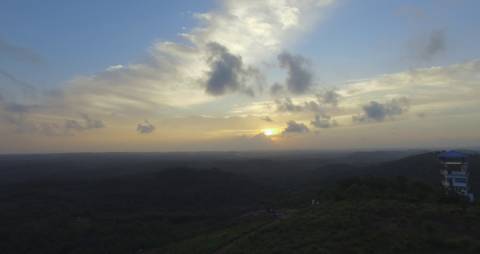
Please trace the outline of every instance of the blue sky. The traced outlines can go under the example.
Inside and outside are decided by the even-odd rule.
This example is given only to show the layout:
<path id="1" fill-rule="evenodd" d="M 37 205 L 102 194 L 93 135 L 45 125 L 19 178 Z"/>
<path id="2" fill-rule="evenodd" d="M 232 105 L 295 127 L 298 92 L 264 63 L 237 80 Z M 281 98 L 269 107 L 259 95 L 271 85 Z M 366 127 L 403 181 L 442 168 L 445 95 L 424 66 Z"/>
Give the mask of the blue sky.
<path id="1" fill-rule="evenodd" d="M 145 0 L 140 2 L 131 0 L 120 1 L 108 0 L 98 1 L 94 0 L 76 1 L 49 0 L 45 1 L 28 0 L 24 1 L 6 0 L 1 3 L 0 14 L 0 38 L 15 45 L 31 49 L 39 54 L 45 62 L 35 67 L 15 64 L 8 61 L 0 61 L 2 67 L 18 74 L 34 83 L 58 85 L 60 81 L 65 81 L 76 75 L 96 73 L 111 65 L 129 63 L 143 56 L 151 45 L 157 40 L 178 40 L 177 34 L 181 32 L 183 27 L 191 27 L 195 22 L 191 12 L 203 12 L 212 8 L 212 3 L 208 1 L 167 1 Z M 44 82 L 35 82 L 40 79 Z"/>
<path id="2" fill-rule="evenodd" d="M 370 0 L 363 1 L 342 1 L 337 7 L 314 32 L 300 42 L 297 50 L 305 55 L 310 55 L 326 75 L 325 80 L 338 80 L 335 76 L 342 76 L 353 79 L 362 78 L 367 78 L 373 75 L 400 71 L 410 68 L 423 67 L 431 65 L 444 65 L 474 59 L 480 56 L 479 46 L 476 42 L 480 40 L 478 12 L 480 8 L 480 1 L 418 1 L 392 0 L 388 1 Z M 445 31 L 447 51 L 427 62 L 416 60 L 411 45 L 427 36 L 432 30 L 441 30 Z"/>
<path id="3" fill-rule="evenodd" d="M 480 141 L 480 99 L 480 32 L 479 1 L 471 0 L 295 0 L 127 1 L 96 0 L 74 1 L 3 0 L 0 6 L 0 134 L 5 140 L 0 146 L 0 153 L 33 152 L 233 150 L 319 149 L 442 148 L 473 146 Z"/>
<path id="4" fill-rule="evenodd" d="M 197 21 L 191 14 L 205 12 L 215 7 L 216 1 L 165 1 L 145 0 L 140 4 L 136 1 L 96 1 L 92 0 L 80 1 L 27 1 L 5 0 L 0 11 L 0 38 L 18 46 L 32 49 L 44 60 L 43 64 L 32 66 L 6 60 L 0 61 L 1 67 L 22 76 L 32 84 L 48 86 L 56 86 L 76 75 L 93 74 L 111 65 L 132 63 L 143 57 L 150 46 L 157 40 L 179 41 L 178 34 L 196 25 Z M 320 70 L 322 82 L 339 82 L 349 79 L 367 78 L 373 75 L 433 64 L 449 64 L 473 59 L 479 56 L 478 43 L 479 39 L 477 10 L 480 10 L 480 2 L 471 0 L 453 1 L 446 0 L 438 1 L 433 0 L 427 1 L 402 0 L 384 1 L 375 0 L 345 1 L 339 2 L 324 20 L 324 25 L 316 27 L 309 35 L 299 40 L 292 50 L 310 57 Z M 448 50 L 428 63 L 421 62 L 412 57 L 411 44 L 433 30 L 445 30 L 447 37 Z"/>

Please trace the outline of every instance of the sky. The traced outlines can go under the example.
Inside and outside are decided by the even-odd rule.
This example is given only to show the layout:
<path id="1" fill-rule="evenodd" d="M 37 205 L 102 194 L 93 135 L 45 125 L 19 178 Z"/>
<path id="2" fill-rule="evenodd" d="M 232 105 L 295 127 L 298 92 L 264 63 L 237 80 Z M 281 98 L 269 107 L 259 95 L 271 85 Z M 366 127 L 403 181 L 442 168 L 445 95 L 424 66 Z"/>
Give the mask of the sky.
<path id="1" fill-rule="evenodd" d="M 103 0 L 67 1 L 3 0 L 0 7 L 0 153 L 110 152 L 203 151 L 396 149 L 415 148 L 439 149 L 480 147 L 480 31 L 479 2 L 474 0 L 364 0 L 258 0 L 158 1 Z"/>

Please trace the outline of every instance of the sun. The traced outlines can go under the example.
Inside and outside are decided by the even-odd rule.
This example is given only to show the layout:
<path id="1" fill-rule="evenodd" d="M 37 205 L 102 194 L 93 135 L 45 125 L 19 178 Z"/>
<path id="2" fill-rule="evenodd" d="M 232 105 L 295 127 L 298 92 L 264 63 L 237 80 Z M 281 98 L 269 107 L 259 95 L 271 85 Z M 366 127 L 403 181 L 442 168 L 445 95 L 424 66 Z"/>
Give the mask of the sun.
<path id="1" fill-rule="evenodd" d="M 266 136 L 270 136 L 274 135 L 274 130 L 272 129 L 265 129 L 264 131 L 263 129 L 263 134 Z"/>

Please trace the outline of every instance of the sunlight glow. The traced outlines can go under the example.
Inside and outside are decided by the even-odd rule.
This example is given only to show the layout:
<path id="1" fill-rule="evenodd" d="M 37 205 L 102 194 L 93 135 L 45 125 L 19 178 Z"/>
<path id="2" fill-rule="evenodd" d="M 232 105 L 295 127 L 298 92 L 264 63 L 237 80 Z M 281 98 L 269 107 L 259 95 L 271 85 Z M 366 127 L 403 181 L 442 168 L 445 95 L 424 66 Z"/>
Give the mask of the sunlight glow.
<path id="1" fill-rule="evenodd" d="M 270 136 L 274 135 L 274 130 L 272 129 L 267 129 L 263 130 L 264 135 L 266 136 Z"/>

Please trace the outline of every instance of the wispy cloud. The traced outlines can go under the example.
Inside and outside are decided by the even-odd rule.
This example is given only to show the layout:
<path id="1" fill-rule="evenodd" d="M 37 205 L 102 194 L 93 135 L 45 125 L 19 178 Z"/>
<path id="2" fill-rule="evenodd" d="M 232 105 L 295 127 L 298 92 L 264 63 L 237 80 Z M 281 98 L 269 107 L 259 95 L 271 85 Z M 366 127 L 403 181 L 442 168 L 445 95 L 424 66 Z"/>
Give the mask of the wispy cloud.
<path id="1" fill-rule="evenodd" d="M 95 129 L 100 129 L 105 127 L 104 121 L 96 119 L 92 119 L 89 115 L 85 114 L 81 114 L 81 120 L 74 120 L 70 119 L 66 120 L 64 125 L 66 133 L 72 131 L 76 132 L 80 132 Z"/>
<path id="2" fill-rule="evenodd" d="M 235 92 L 253 94 L 255 89 L 250 85 L 261 78 L 255 66 L 278 54 L 287 38 L 306 27 L 321 10 L 334 1 L 327 0 L 273 1 L 237 1 L 230 0 L 222 2 L 221 8 L 211 12 L 196 14 L 200 25 L 181 35 L 188 41 L 186 43 L 158 42 L 151 46 L 149 60 L 115 68 L 111 68 L 90 77 L 78 77 L 70 82 L 70 86 L 66 92 L 66 100 L 82 104 L 86 107 L 105 112 L 119 111 L 126 107 L 144 112 L 153 108 L 182 107 L 204 103 L 214 100 L 211 95 L 217 96 Z"/>
<path id="3" fill-rule="evenodd" d="M 21 47 L 13 44 L 4 39 L 0 38 L 0 55 L 2 55 L 2 57 L 7 57 L 12 60 L 30 63 L 35 64 L 43 63 L 44 61 L 42 57 L 39 54 L 32 50 L 28 48 Z"/>
<path id="4" fill-rule="evenodd" d="M 421 48 L 419 53 L 419 57 L 424 60 L 428 61 L 430 60 L 441 53 L 447 49 L 447 42 L 446 34 L 445 30 L 433 30 L 429 35 L 429 36 L 426 42 Z"/>

